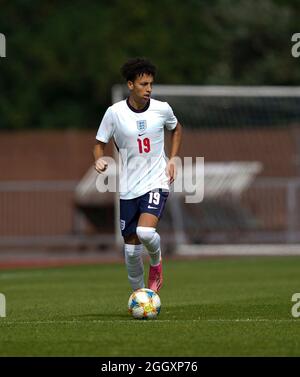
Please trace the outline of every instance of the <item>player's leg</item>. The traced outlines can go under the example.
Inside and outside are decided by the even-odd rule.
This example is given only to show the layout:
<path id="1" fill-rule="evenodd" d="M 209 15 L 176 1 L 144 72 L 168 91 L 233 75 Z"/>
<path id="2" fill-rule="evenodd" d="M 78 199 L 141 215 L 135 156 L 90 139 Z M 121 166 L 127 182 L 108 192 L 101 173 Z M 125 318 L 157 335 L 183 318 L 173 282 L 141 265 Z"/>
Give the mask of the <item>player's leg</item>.
<path id="1" fill-rule="evenodd" d="M 157 216 L 147 213 L 141 213 L 136 230 L 136 233 L 139 239 L 147 249 L 150 259 L 150 265 L 155 266 L 160 263 L 161 255 L 160 241 L 160 237 L 156 230 L 157 225 L 159 220 Z"/>
<path id="2" fill-rule="evenodd" d="M 148 253 L 150 259 L 150 263 L 148 281 L 148 288 L 149 288 L 157 292 L 161 289 L 163 282 L 162 264 L 161 253 L 160 237 L 156 230 L 156 227 L 158 222 L 158 218 L 152 214 L 145 213 L 141 214 L 137 228 L 137 234 L 140 240 L 145 247 Z"/>
<path id="3" fill-rule="evenodd" d="M 136 230 L 136 233 L 138 237 L 147 250 L 150 258 L 150 265 L 148 283 L 148 288 L 158 291 L 162 286 L 163 279 L 162 272 L 162 263 L 161 252 L 160 237 L 156 230 L 157 225 L 162 213 L 168 196 L 168 192 L 164 192 L 160 189 L 159 191 L 151 192 L 144 195 L 140 203 L 141 213 Z"/>
<path id="4" fill-rule="evenodd" d="M 127 269 L 128 277 L 129 282 L 133 290 L 136 290 L 145 287 L 144 280 L 144 270 L 142 254 L 143 252 L 143 245 L 140 241 L 136 234 L 136 228 L 139 216 L 138 208 L 137 203 L 135 199 L 131 200 L 120 200 L 120 217 L 121 229 L 122 235 L 124 239 L 124 249 L 125 261 Z"/>

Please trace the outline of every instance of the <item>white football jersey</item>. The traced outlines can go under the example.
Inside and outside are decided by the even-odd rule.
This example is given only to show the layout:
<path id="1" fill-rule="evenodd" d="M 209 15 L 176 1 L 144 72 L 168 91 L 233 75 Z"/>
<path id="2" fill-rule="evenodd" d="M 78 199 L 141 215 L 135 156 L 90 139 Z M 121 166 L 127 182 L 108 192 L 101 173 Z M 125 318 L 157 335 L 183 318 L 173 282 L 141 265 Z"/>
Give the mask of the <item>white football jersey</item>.
<path id="1" fill-rule="evenodd" d="M 173 130 L 177 124 L 177 120 L 170 105 L 166 102 L 159 101 L 151 98 L 143 110 L 136 110 L 130 105 L 128 100 L 123 100 L 109 107 L 103 117 L 96 136 L 97 140 L 106 143 L 113 137 L 120 154 L 121 160 L 121 166 L 119 186 L 120 196 L 121 199 L 132 199 L 140 196 L 151 190 L 156 188 L 169 189 L 168 177 L 165 172 L 167 161 L 164 149 L 164 126 L 169 130 Z"/>

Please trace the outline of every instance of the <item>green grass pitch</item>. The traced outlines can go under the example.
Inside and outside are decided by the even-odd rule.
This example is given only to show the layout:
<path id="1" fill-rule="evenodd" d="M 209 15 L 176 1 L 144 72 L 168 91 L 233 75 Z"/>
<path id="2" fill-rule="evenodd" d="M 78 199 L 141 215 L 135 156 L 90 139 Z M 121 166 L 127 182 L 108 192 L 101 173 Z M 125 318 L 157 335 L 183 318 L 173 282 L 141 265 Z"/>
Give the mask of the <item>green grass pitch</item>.
<path id="1" fill-rule="evenodd" d="M 7 317 L 0 319 L 0 356 L 214 356 L 300 356 L 300 320 L 291 316 L 292 294 L 300 291 L 300 258 L 290 257 L 202 259 L 183 261 L 168 260 L 164 264 L 164 287 L 161 291 L 162 310 L 157 320 L 143 321 L 132 319 L 127 312 L 127 303 L 130 292 L 124 264 L 110 264 L 37 269 L 0 270 L 0 292 L 5 293 L 7 304 Z"/>

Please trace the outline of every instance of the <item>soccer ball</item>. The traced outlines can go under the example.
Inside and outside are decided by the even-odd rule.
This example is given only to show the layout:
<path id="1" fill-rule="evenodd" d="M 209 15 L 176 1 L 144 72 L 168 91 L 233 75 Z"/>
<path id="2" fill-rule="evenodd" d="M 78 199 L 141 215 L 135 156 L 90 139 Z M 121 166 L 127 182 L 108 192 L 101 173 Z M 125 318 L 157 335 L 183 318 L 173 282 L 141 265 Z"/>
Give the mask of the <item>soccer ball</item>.
<path id="1" fill-rule="evenodd" d="M 160 312 L 161 307 L 161 303 L 159 295 L 154 291 L 150 289 L 145 288 L 141 288 L 133 292 L 129 298 L 128 304 L 128 308 L 129 312 L 134 318 L 139 319 L 155 319 Z"/>

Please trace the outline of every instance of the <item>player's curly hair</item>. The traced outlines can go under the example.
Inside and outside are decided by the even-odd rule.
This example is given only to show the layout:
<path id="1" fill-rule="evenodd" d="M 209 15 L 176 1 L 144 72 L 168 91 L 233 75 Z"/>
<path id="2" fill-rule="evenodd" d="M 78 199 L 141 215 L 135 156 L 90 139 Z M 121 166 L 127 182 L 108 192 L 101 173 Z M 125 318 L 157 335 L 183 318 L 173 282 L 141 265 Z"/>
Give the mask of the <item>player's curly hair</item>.
<path id="1" fill-rule="evenodd" d="M 154 79 L 156 72 L 156 67 L 148 60 L 144 58 L 141 58 L 137 57 L 129 60 L 121 67 L 121 72 L 122 76 L 127 80 L 125 81 L 133 81 L 139 76 L 145 74 L 152 75 Z"/>

